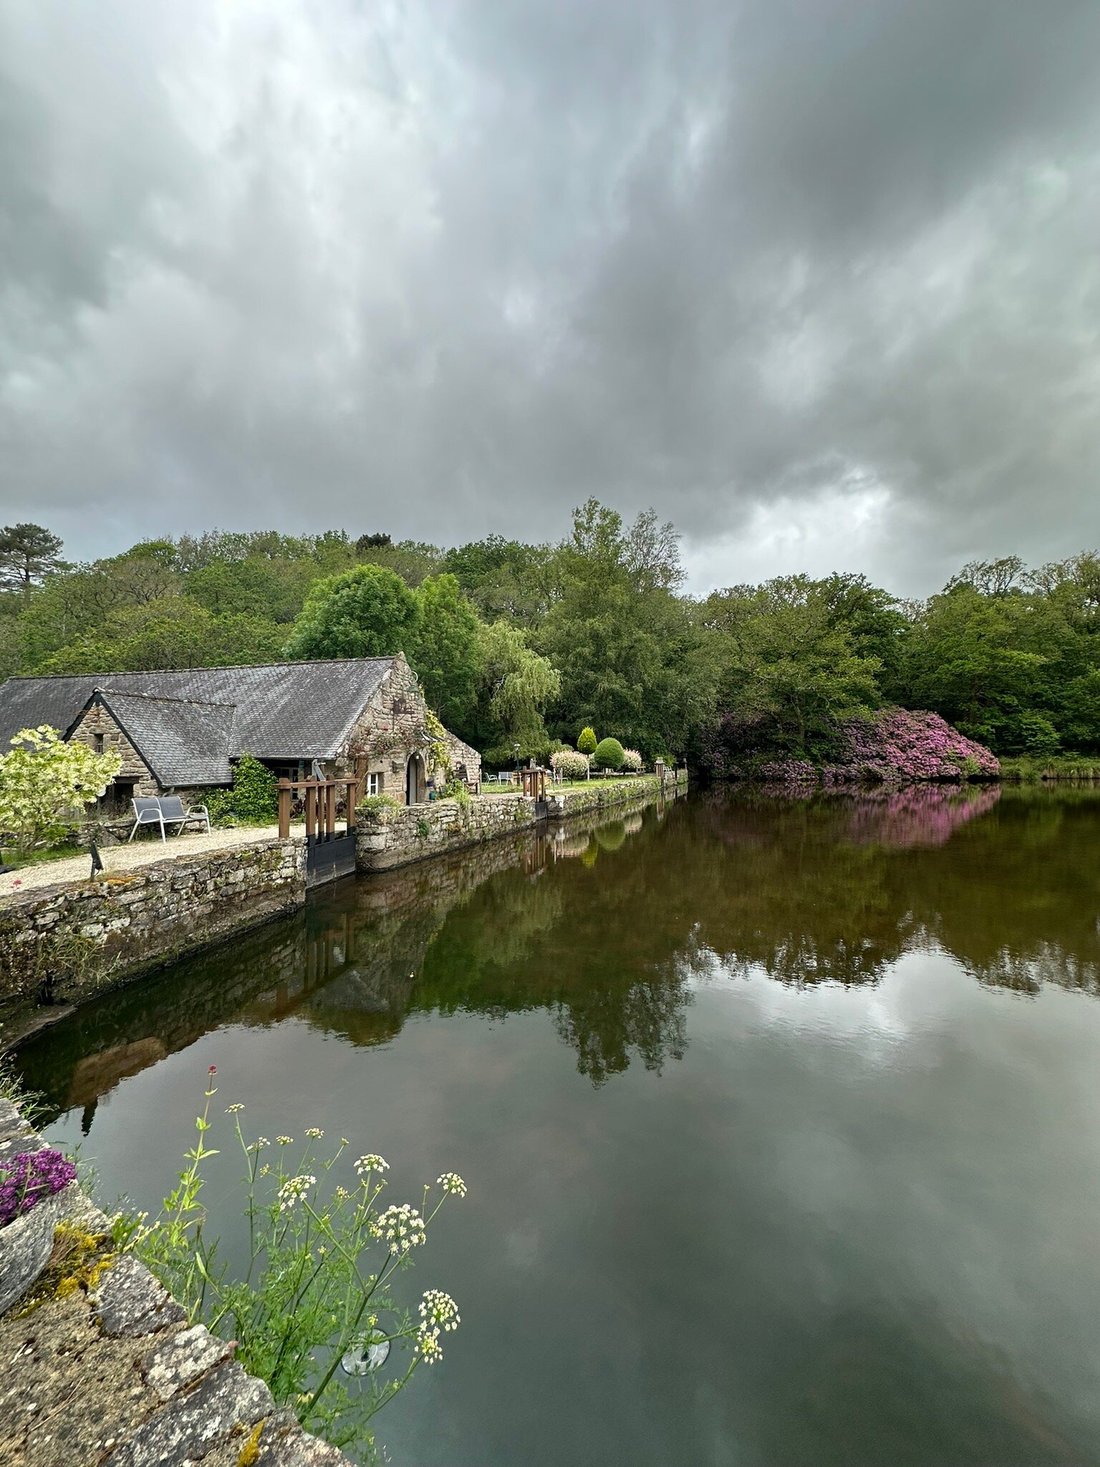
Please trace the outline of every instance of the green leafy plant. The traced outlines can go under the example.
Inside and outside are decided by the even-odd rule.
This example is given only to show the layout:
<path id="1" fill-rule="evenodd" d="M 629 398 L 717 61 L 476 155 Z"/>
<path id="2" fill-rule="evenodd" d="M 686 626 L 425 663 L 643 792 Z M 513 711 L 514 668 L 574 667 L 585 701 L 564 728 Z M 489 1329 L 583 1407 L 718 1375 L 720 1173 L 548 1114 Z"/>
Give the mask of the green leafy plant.
<path id="1" fill-rule="evenodd" d="M 643 768 L 643 758 L 639 751 L 632 749 L 624 749 L 622 767 L 623 771 L 631 773 L 640 773 Z"/>
<path id="2" fill-rule="evenodd" d="M 623 767 L 624 759 L 624 750 L 619 741 L 613 738 L 604 738 L 597 746 L 593 754 L 593 763 L 598 769 L 617 771 Z"/>
<path id="3" fill-rule="evenodd" d="M 388 817 L 388 812 L 393 809 L 401 808 L 397 800 L 387 794 L 369 795 L 360 800 L 356 807 L 358 811 L 384 822 Z"/>
<path id="4" fill-rule="evenodd" d="M 245 825 L 264 825 L 276 823 L 278 812 L 278 781 L 273 773 L 250 754 L 243 753 L 233 767 L 233 783 L 231 789 L 214 789 L 207 792 L 204 801 L 213 823 L 222 826 Z"/>
<path id="5" fill-rule="evenodd" d="M 591 755 L 596 751 L 598 742 L 595 732 L 592 728 L 586 726 L 581 732 L 577 741 L 577 750 L 584 754 Z"/>
<path id="6" fill-rule="evenodd" d="M 12 751 L 0 758 L 0 832 L 10 838 L 18 855 L 25 856 L 37 848 L 57 846 L 73 835 L 84 821 L 84 806 L 98 799 L 121 769 L 121 758 L 115 750 L 98 755 L 80 741 L 65 743 L 57 729 L 42 725 L 22 730 L 11 739 Z"/>
<path id="7" fill-rule="evenodd" d="M 410 1268 L 444 1202 L 467 1194 L 464 1181 L 449 1171 L 424 1188 L 419 1203 L 381 1206 L 389 1163 L 375 1153 L 350 1160 L 348 1139 L 322 1151 L 323 1130 L 310 1126 L 299 1148 L 288 1135 L 276 1138 L 274 1160 L 266 1160 L 269 1140 L 245 1138 L 239 1103 L 227 1108 L 242 1159 L 250 1261 L 234 1274 L 219 1255 L 217 1239 L 209 1236 L 203 1197 L 206 1165 L 220 1153 L 210 1143 L 216 1068 L 210 1067 L 203 1108 L 196 1120 L 197 1141 L 185 1154 L 186 1165 L 156 1218 L 123 1218 L 114 1230 L 117 1243 L 134 1249 L 185 1309 L 191 1322 L 204 1321 L 213 1332 L 236 1339 L 239 1363 L 267 1382 L 277 1403 L 291 1407 L 304 1427 L 335 1443 L 374 1456 L 370 1419 L 408 1383 L 419 1367 L 442 1359 L 442 1339 L 461 1323 L 455 1300 L 436 1288 L 425 1290 L 415 1312 L 397 1303 L 390 1291 L 396 1276 Z M 351 1361 L 356 1386 L 348 1388 L 336 1375 L 343 1361 Z"/>
<path id="8" fill-rule="evenodd" d="M 429 767 L 432 772 L 438 771 L 446 778 L 451 772 L 451 761 L 446 731 L 441 721 L 433 711 L 428 709 L 425 714 L 424 724 L 429 743 Z"/>

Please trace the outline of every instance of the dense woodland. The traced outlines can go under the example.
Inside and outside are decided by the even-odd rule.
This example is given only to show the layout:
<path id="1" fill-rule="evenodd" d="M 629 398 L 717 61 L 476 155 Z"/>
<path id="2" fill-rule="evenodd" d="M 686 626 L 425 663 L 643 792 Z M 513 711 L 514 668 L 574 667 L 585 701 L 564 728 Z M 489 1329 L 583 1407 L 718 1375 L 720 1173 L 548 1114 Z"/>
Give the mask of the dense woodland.
<path id="1" fill-rule="evenodd" d="M 445 722 L 499 765 L 574 742 L 584 724 L 653 756 L 685 756 L 704 771 L 733 746 L 745 763 L 779 754 L 827 760 L 841 724 L 890 704 L 933 710 L 1000 754 L 1100 753 L 1100 556 L 1092 551 L 1031 571 L 1016 557 L 968 564 L 927 602 L 901 601 L 859 575 L 791 576 L 719 590 L 702 599 L 685 595 L 677 532 L 648 511 L 629 524 L 592 499 L 574 513 L 571 533 L 557 545 L 531 545 L 494 536 L 449 549 L 372 534 L 208 533 L 146 542 L 91 564 L 67 564 L 61 542 L 45 528 L 23 524 L 0 531 L 0 673 L 79 673 L 406 653 Z"/>

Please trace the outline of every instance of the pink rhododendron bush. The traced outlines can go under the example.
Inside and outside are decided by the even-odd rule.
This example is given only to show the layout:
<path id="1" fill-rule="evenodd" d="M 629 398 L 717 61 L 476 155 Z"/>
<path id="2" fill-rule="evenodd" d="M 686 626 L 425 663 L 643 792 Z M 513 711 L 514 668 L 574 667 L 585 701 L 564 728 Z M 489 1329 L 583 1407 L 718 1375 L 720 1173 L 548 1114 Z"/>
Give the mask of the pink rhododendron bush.
<path id="1" fill-rule="evenodd" d="M 957 783 L 965 780 L 996 778 L 1001 770 L 998 759 L 988 748 L 964 736 L 935 713 L 889 708 L 865 720 L 851 720 L 841 724 L 831 760 L 820 765 L 804 759 L 770 759 L 750 762 L 732 774 L 787 785 L 824 785 L 828 787 L 857 783 L 899 785 L 924 782 Z"/>

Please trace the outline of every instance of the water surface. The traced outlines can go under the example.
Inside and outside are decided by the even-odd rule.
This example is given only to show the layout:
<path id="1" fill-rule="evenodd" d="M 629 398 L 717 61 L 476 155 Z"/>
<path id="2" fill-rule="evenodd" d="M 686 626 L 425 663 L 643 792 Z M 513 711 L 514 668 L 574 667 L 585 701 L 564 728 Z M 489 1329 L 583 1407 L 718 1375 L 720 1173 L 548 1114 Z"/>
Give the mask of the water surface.
<path id="1" fill-rule="evenodd" d="M 1100 802 L 1090 794 L 986 790 L 955 798 L 934 790 L 883 799 L 788 801 L 702 795 L 548 838 L 523 837 L 468 855 L 334 888 L 302 913 L 99 1001 L 26 1043 L 18 1057 L 27 1083 L 47 1093 L 55 1139 L 82 1143 L 106 1198 L 122 1192 L 149 1208 L 171 1184 L 210 1062 L 218 1065 L 222 1101 L 244 1100 L 251 1132 L 272 1136 L 317 1125 L 391 1159 L 391 1200 L 416 1199 L 419 1183 L 451 1167 L 466 1177 L 471 1195 L 441 1219 L 414 1283 L 449 1288 L 464 1314 L 445 1359 L 376 1420 L 393 1462 L 410 1467 L 556 1467 L 566 1464 L 703 1464 L 707 1467 L 1100 1463 Z M 215 1177 L 211 1209 L 233 1248 L 237 1201 L 229 1177 Z"/>

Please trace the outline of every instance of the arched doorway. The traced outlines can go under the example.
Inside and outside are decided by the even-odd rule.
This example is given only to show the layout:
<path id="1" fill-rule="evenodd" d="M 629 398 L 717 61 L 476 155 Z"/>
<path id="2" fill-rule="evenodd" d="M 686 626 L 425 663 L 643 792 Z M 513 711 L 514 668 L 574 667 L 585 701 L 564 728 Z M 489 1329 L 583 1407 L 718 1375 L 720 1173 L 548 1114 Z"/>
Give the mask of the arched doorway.
<path id="1" fill-rule="evenodd" d="M 425 762 L 421 754 L 415 753 L 409 757 L 406 768 L 406 804 L 410 805 L 415 804 L 425 803 L 427 799 L 427 788 Z"/>

